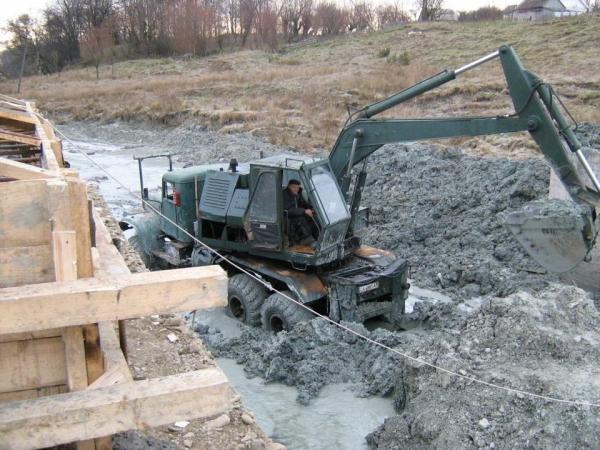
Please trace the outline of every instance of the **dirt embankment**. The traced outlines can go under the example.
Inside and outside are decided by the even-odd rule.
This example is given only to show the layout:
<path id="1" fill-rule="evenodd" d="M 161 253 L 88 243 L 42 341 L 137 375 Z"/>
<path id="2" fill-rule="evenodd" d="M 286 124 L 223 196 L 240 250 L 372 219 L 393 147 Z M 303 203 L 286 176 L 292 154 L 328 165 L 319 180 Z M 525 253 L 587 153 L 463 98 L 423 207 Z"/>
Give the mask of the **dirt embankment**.
<path id="1" fill-rule="evenodd" d="M 257 425 L 253 413 L 243 407 L 240 396 L 236 394 L 233 409 L 229 412 L 209 420 L 193 420 L 183 427 L 173 424 L 141 431 L 131 431 L 113 436 L 113 445 L 116 450 L 140 450 L 144 449 L 171 450 L 186 448 L 199 449 L 219 449 L 285 450 L 284 446 L 271 441 Z M 134 379 L 152 378 L 201 369 L 215 366 L 215 361 L 210 353 L 181 317 L 173 315 L 161 315 L 127 321 L 128 362 Z M 109 213 L 106 203 L 97 193 L 96 188 L 92 186 L 89 191 L 95 207 L 99 209 L 104 222 L 109 230 L 116 246 L 123 256 L 130 269 L 133 273 L 147 270 L 136 252 L 124 238 L 118 225 Z M 176 337 L 174 342 L 167 338 L 168 334 Z"/>

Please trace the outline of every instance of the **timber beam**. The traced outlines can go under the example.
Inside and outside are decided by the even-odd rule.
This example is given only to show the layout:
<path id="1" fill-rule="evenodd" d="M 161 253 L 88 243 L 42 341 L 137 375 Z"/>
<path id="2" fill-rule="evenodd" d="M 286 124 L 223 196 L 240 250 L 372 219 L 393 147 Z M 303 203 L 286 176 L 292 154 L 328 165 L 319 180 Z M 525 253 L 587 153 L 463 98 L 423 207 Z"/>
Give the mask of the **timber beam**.
<path id="1" fill-rule="evenodd" d="M 0 448 L 7 450 L 16 450 L 47 447 L 77 441 L 87 440 L 129 430 L 160 426 L 179 420 L 205 418 L 229 411 L 232 406 L 232 393 L 225 375 L 216 367 L 176 375 L 140 381 L 123 383 L 29 400 L 8 402 L 0 406 Z"/>
<path id="2" fill-rule="evenodd" d="M 42 142 L 39 138 L 26 134 L 14 132 L 0 127 L 0 139 L 13 142 L 17 142 L 39 147 Z"/>
<path id="3" fill-rule="evenodd" d="M 154 272 L 145 272 L 115 277 L 111 280 L 100 280 L 91 278 L 72 281 L 34 284 L 0 289 L 0 334 L 37 331 L 46 329 L 88 324 L 103 321 L 112 321 L 156 314 L 182 312 L 224 306 L 227 295 L 227 282 L 226 273 L 218 266 L 205 266 Z"/>

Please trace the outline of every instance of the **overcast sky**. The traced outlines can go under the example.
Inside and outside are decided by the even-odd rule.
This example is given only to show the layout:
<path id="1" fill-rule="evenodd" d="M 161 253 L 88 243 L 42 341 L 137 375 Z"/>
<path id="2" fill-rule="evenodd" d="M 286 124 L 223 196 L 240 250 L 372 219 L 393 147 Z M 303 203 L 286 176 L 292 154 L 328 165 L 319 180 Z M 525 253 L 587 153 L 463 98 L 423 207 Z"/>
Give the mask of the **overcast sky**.
<path id="1" fill-rule="evenodd" d="M 6 35 L 3 31 L 7 24 L 8 20 L 13 19 L 22 14 L 29 14 L 34 17 L 39 15 L 39 11 L 48 5 L 52 3 L 52 0 L 1 0 L 0 13 L 0 40 L 6 40 Z M 473 10 L 483 6 L 489 6 L 491 5 L 503 8 L 510 4 L 518 3 L 518 0 L 444 0 L 444 7 L 460 11 Z M 415 0 L 398 0 L 408 10 L 414 9 Z M 374 4 L 387 3 L 392 3 L 392 1 L 380 0 L 373 0 Z"/>

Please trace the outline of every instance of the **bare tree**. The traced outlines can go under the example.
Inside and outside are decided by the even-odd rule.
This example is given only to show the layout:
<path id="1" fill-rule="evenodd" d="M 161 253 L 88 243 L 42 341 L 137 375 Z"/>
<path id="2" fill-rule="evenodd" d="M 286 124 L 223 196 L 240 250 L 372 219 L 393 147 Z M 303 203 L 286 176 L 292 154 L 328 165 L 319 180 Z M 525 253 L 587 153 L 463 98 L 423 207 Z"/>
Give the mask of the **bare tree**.
<path id="1" fill-rule="evenodd" d="M 348 11 L 338 6 L 334 3 L 325 1 L 318 4 L 315 10 L 314 19 L 314 26 L 322 35 L 334 35 L 343 33 L 348 27 L 348 18 L 349 16 Z"/>
<path id="2" fill-rule="evenodd" d="M 240 16 L 240 31 L 242 38 L 241 46 L 244 46 L 254 27 L 256 22 L 257 10 L 256 0 L 240 0 L 239 14 Z"/>
<path id="3" fill-rule="evenodd" d="M 280 14 L 283 34 L 285 39 L 289 42 L 299 36 L 301 30 L 303 35 L 307 35 L 312 24 L 312 16 L 313 0 L 282 0 Z"/>
<path id="4" fill-rule="evenodd" d="M 83 34 L 80 45 L 81 57 L 83 62 L 94 65 L 96 72 L 96 79 L 99 79 L 99 67 L 101 63 L 112 59 L 113 47 L 114 46 L 109 21 L 107 19 L 98 26 L 92 27 Z"/>
<path id="5" fill-rule="evenodd" d="M 417 5 L 420 10 L 418 17 L 418 21 L 434 21 L 439 20 L 442 12 L 444 0 L 417 0 Z"/>
<path id="6" fill-rule="evenodd" d="M 381 29 L 388 25 L 411 21 L 409 15 L 403 10 L 398 2 L 394 2 L 396 3 L 385 5 L 380 5 L 375 11 L 377 18 L 378 27 Z"/>
<path id="7" fill-rule="evenodd" d="M 371 3 L 366 0 L 359 0 L 354 2 L 353 2 L 349 19 L 349 26 L 350 30 L 362 31 L 368 29 L 373 28 L 373 25 L 375 17 L 375 13 Z"/>

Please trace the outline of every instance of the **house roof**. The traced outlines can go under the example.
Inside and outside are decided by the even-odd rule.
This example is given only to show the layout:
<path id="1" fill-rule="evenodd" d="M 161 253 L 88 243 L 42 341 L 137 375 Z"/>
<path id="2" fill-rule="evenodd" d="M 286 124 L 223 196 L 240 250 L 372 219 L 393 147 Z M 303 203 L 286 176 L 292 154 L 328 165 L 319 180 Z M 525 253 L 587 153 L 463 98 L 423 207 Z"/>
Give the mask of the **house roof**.
<path id="1" fill-rule="evenodd" d="M 551 6 L 552 1 L 546 0 L 525 0 L 517 6 L 517 10 L 521 12 L 525 11 L 529 11 L 535 9 L 550 9 L 554 11 L 564 11 L 565 9 L 561 2 L 559 0 L 560 7 L 556 8 Z"/>
<path id="2" fill-rule="evenodd" d="M 567 11 L 582 12 L 589 12 L 589 7 L 584 0 L 561 0 L 561 2 L 564 6 Z"/>

